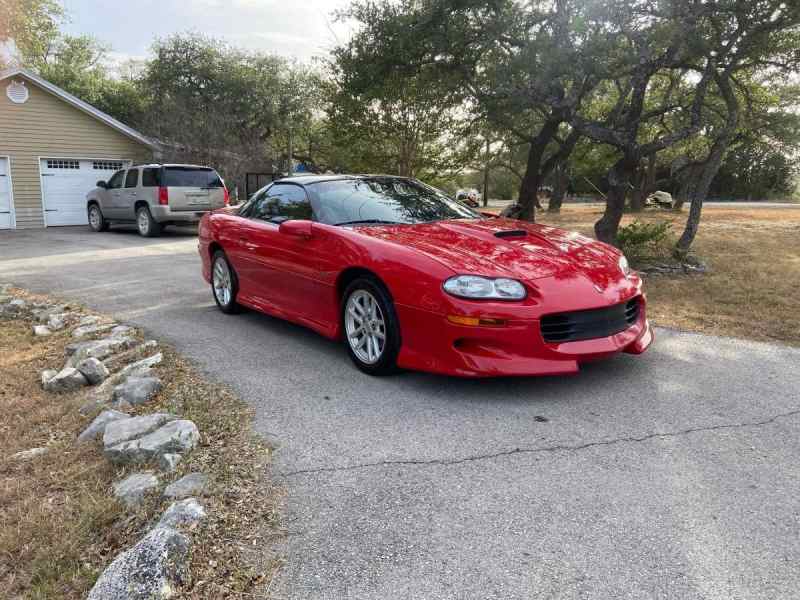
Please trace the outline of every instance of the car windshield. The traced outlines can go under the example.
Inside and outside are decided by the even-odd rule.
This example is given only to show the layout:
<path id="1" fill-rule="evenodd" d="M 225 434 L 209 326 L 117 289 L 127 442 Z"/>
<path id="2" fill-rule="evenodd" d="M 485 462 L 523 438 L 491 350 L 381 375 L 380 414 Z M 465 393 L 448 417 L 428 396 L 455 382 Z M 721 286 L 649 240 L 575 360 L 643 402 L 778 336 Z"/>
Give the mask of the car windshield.
<path id="1" fill-rule="evenodd" d="M 163 176 L 164 180 L 162 185 L 170 187 L 188 187 L 211 188 L 218 188 L 224 186 L 218 174 L 213 169 L 205 168 L 183 167 L 165 167 L 163 170 Z"/>
<path id="2" fill-rule="evenodd" d="M 333 225 L 368 224 L 412 224 L 451 219 L 481 219 L 481 215 L 462 204 L 453 200 L 434 188 L 413 180 L 386 177 L 386 178 L 345 179 L 320 182 L 306 186 L 314 197 L 316 219 L 322 223 Z"/>

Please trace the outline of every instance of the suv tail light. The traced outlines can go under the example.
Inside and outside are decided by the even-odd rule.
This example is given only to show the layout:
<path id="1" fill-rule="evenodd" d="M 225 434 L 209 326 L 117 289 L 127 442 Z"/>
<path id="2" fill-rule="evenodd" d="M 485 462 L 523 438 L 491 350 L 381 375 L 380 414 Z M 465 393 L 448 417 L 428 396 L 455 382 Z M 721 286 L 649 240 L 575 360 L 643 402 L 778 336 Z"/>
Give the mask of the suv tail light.
<path id="1" fill-rule="evenodd" d="M 224 198 L 224 206 L 228 206 L 230 202 L 230 196 L 227 187 L 223 186 Z"/>
<path id="2" fill-rule="evenodd" d="M 163 186 L 159 188 L 158 199 L 159 205 L 168 205 L 169 201 L 168 188 Z"/>

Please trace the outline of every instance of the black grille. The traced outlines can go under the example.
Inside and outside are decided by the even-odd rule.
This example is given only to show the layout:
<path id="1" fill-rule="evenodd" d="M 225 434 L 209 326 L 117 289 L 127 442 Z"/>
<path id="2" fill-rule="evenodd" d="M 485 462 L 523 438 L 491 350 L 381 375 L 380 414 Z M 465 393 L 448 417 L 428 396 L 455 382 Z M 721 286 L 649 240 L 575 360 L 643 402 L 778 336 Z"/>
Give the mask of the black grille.
<path id="1" fill-rule="evenodd" d="M 639 316 L 640 305 L 638 297 L 627 302 L 605 308 L 579 311 L 542 316 L 541 323 L 542 334 L 545 341 L 551 343 L 558 343 L 608 337 L 625 330 L 635 324 Z"/>

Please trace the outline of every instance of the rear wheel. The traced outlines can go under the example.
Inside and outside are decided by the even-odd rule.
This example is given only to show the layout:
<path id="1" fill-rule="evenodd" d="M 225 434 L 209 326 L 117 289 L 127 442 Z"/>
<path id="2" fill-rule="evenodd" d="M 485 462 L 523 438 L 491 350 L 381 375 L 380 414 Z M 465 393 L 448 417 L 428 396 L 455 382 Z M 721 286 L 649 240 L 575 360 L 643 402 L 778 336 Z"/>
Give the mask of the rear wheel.
<path id="1" fill-rule="evenodd" d="M 91 229 L 96 232 L 106 231 L 110 225 L 105 219 L 100 208 L 96 203 L 89 206 L 88 213 L 88 221 Z"/>
<path id="2" fill-rule="evenodd" d="M 240 311 L 240 307 L 235 300 L 238 293 L 238 279 L 224 252 L 219 250 L 213 254 L 211 269 L 211 283 L 213 296 L 218 307 L 226 314 L 233 314 Z"/>
<path id="3" fill-rule="evenodd" d="M 161 226 L 152 216 L 147 206 L 140 206 L 136 212 L 136 216 L 137 228 L 140 235 L 144 237 L 156 237 L 160 235 L 162 230 Z"/>
<path id="4" fill-rule="evenodd" d="M 351 283 L 344 292 L 342 307 L 342 322 L 346 345 L 349 355 L 357 367 L 364 372 L 371 375 L 387 375 L 397 372 L 396 362 L 400 346 L 400 333 L 399 324 L 391 297 L 381 283 L 371 278 L 359 278 Z"/>

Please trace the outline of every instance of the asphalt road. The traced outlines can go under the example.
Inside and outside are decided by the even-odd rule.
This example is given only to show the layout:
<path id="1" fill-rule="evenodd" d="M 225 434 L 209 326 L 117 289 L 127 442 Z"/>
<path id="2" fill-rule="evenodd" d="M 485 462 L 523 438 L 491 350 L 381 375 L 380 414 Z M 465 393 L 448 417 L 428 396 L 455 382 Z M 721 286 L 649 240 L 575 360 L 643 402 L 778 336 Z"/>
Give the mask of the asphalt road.
<path id="1" fill-rule="evenodd" d="M 286 487 L 286 536 L 277 543 L 265 540 L 264 552 L 282 554 L 287 562 L 273 588 L 277 598 L 308 599 L 368 598 L 373 599 L 651 598 L 778 599 L 800 598 L 800 350 L 658 329 L 655 347 L 643 357 L 623 356 L 585 368 L 579 376 L 564 378 L 468 381 L 409 373 L 387 379 L 370 379 L 352 368 L 343 348 L 301 328 L 253 312 L 228 317 L 215 310 L 209 289 L 200 277 L 195 237 L 183 233 L 145 241 L 129 230 L 92 234 L 82 228 L 0 232 L 0 280 L 75 298 L 134 323 L 171 342 L 215 378 L 232 385 L 257 411 L 256 429 L 277 446 L 272 475 Z"/>

